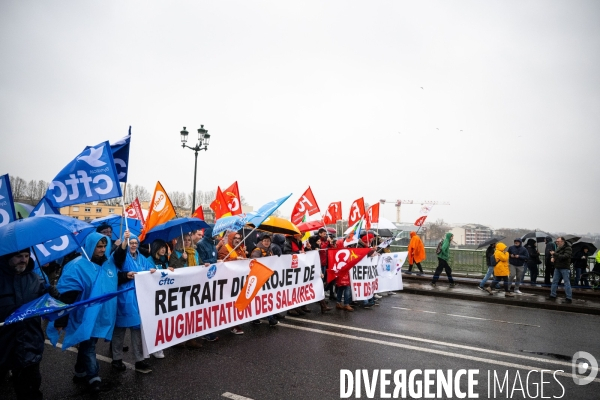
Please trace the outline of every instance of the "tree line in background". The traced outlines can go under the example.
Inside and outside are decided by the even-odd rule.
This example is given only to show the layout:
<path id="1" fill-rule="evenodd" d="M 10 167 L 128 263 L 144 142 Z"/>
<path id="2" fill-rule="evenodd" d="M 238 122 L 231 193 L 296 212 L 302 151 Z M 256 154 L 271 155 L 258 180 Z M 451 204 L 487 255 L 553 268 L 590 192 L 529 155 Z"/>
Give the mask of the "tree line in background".
<path id="1" fill-rule="evenodd" d="M 35 206 L 44 196 L 50 183 L 43 180 L 32 180 L 28 182 L 17 176 L 10 176 L 10 180 L 14 201 L 19 202 L 24 202 Z M 153 193 L 149 191 L 141 185 L 127 184 L 125 192 L 125 204 L 130 204 L 137 198 L 141 201 L 150 201 Z M 190 209 L 192 204 L 192 192 L 173 191 L 168 193 L 169 197 L 175 208 L 182 209 Z M 204 191 L 200 190 L 196 192 L 196 207 L 201 204 L 208 205 L 216 198 L 216 190 Z M 104 202 L 108 205 L 121 205 L 122 197 L 110 199 Z M 241 201 L 243 205 L 248 205 L 244 197 L 241 195 Z"/>

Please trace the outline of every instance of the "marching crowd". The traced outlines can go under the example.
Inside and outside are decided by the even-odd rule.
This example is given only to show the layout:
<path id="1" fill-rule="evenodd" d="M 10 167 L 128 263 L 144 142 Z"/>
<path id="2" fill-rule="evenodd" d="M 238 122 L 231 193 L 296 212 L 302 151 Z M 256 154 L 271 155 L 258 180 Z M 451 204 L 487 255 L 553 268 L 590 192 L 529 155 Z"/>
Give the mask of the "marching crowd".
<path id="1" fill-rule="evenodd" d="M 90 392 L 99 392 L 105 389 L 100 378 L 96 350 L 98 339 L 111 341 L 112 369 L 124 372 L 123 352 L 128 349 L 124 342 L 127 329 L 137 372 L 151 373 L 151 365 L 145 360 L 140 327 L 141 321 L 135 293 L 134 275 L 139 272 L 212 265 L 216 262 L 319 251 L 325 295 L 336 302 L 335 309 L 351 312 L 357 307 L 368 308 L 378 305 L 379 293 L 366 301 L 352 302 L 349 272 L 328 283 L 326 279 L 328 260 L 326 249 L 344 247 L 343 239 L 334 240 L 323 227 L 304 243 L 301 235 L 286 235 L 258 232 L 253 241 L 244 242 L 242 233 L 236 232 L 213 237 L 211 228 L 190 232 L 169 243 L 159 239 L 142 246 L 138 238 L 126 230 L 122 240 L 111 242 L 112 227 L 103 225 L 86 237 L 82 255 L 77 255 L 63 266 L 47 265 L 42 268 L 50 278 L 50 285 L 36 272 L 29 248 L 0 257 L 0 320 L 4 320 L 20 306 L 38 298 L 46 293 L 67 304 L 120 290 L 116 298 L 95 307 L 93 314 L 81 308 L 48 324 L 45 333 L 40 318 L 31 318 L 0 328 L 0 373 L 3 378 L 10 371 L 17 399 L 42 399 L 40 366 L 46 335 L 54 341 L 62 331 L 66 332 L 62 347 L 77 346 L 78 350 L 72 382 L 88 385 Z M 510 285 L 515 281 L 514 294 L 519 294 L 525 268 L 529 269 L 532 283 L 536 283 L 540 259 L 535 240 L 531 239 L 523 247 L 521 239 L 515 239 L 513 246 L 508 247 L 501 242 L 490 245 L 486 251 L 489 268 L 478 288 L 492 293 L 502 280 L 506 296 L 512 296 Z M 551 285 L 550 299 L 556 299 L 558 285 L 563 279 L 568 304 L 572 301 L 569 264 L 574 261 L 577 282 L 586 283 L 588 248 L 572 255 L 571 244 L 561 236 L 555 243 L 547 237 L 545 283 Z M 441 273 L 445 272 L 451 286 L 455 286 L 449 263 L 449 250 L 454 235 L 448 232 L 436 249 L 438 263 L 431 285 L 435 286 Z M 408 273 L 415 267 L 423 274 L 422 263 L 426 258 L 423 244 L 416 232 L 412 232 L 408 250 Z M 350 247 L 370 248 L 369 255 L 390 251 L 377 235 L 367 234 Z M 202 348 L 202 340 L 192 339 L 175 346 L 191 349 Z M 288 315 L 299 316 L 314 311 L 306 305 L 286 311 Z M 270 326 L 275 326 L 284 315 L 274 314 L 266 317 Z M 326 300 L 320 300 L 319 305 L 322 314 L 332 309 Z M 235 326 L 230 331 L 237 335 L 245 334 L 241 326 Z M 208 341 L 219 340 L 215 333 L 200 337 Z M 165 358 L 164 351 L 151 354 L 157 358 Z M 493 276 L 491 286 L 484 285 Z"/>

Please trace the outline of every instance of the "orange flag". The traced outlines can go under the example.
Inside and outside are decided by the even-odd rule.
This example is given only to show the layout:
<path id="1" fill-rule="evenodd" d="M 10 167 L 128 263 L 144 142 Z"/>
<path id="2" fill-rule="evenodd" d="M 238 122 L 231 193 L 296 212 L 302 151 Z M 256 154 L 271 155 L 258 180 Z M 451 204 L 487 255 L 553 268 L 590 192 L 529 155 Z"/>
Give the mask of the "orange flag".
<path id="1" fill-rule="evenodd" d="M 379 221 L 379 209 L 380 203 L 377 203 L 369 207 L 366 214 L 366 230 L 372 229 L 371 228 L 371 224 L 374 223 L 378 223 Z"/>
<path id="2" fill-rule="evenodd" d="M 241 200 L 237 181 L 236 181 L 222 193 L 226 201 L 229 210 L 232 216 L 242 214 Z"/>
<path id="3" fill-rule="evenodd" d="M 235 306 L 239 311 L 243 311 L 250 303 L 267 280 L 273 275 L 274 271 L 268 268 L 268 267 L 254 259 L 250 260 L 250 272 L 238 297 L 235 302 Z"/>
<path id="4" fill-rule="evenodd" d="M 176 216 L 175 210 L 166 192 L 159 181 L 157 184 L 150 204 L 150 208 L 144 228 L 139 237 L 140 241 L 143 241 L 148 231 L 154 227 L 170 220 Z"/>
<path id="5" fill-rule="evenodd" d="M 232 216 L 227 206 L 227 201 L 223 193 L 218 186 L 215 200 L 211 203 L 209 207 L 215 212 L 215 220 L 219 219 L 226 216 Z"/>

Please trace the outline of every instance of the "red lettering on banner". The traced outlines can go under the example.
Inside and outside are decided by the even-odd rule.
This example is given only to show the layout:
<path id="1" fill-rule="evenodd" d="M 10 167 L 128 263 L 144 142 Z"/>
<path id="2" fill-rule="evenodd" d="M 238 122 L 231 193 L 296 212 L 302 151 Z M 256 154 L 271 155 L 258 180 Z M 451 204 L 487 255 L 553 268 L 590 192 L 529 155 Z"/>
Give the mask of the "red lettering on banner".
<path id="1" fill-rule="evenodd" d="M 158 344 L 164 343 L 164 332 L 163 327 L 162 320 L 159 320 L 158 322 L 155 341 L 155 346 L 160 345 Z"/>
<path id="2" fill-rule="evenodd" d="M 190 312 L 185 314 L 185 331 L 184 333 L 186 336 L 192 333 L 194 333 L 193 332 L 195 316 L 194 310 Z"/>
<path id="3" fill-rule="evenodd" d="M 227 324 L 228 322 L 227 315 L 226 317 L 224 305 L 221 305 L 220 309 L 219 318 L 219 324 L 222 325 Z"/>
<path id="4" fill-rule="evenodd" d="M 165 327 L 166 337 L 166 341 L 169 342 L 172 340 L 174 333 L 175 329 L 174 324 L 174 317 L 170 317 L 165 319 Z M 169 331 L 169 325 L 171 329 Z M 170 325 L 169 322 L 169 318 L 170 320 Z"/>
<path id="5" fill-rule="evenodd" d="M 175 321 L 176 325 L 175 335 L 177 339 L 181 338 L 183 336 L 184 332 L 184 317 L 182 314 L 178 314 L 176 317 Z"/>
<path id="6" fill-rule="evenodd" d="M 198 332 L 202 331 L 202 322 L 203 320 L 202 315 L 202 311 L 201 309 L 197 309 L 195 312 L 196 322 L 196 332 Z M 191 333 L 193 333 L 192 331 Z"/>
<path id="7" fill-rule="evenodd" d="M 212 321 L 210 313 L 210 308 L 208 307 L 201 310 L 203 311 L 204 329 L 210 329 L 212 326 Z"/>

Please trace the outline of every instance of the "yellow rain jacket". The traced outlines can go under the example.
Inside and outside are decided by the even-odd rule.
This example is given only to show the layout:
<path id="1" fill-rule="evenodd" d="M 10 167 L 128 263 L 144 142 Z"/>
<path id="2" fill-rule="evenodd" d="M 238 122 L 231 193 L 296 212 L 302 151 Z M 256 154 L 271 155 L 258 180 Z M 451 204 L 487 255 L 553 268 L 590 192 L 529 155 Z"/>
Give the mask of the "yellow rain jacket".
<path id="1" fill-rule="evenodd" d="M 494 275 L 497 277 L 505 276 L 509 276 L 509 266 L 508 262 L 509 258 L 509 254 L 505 251 L 507 247 L 504 243 L 498 242 L 496 245 L 496 249 L 494 255 L 495 259 L 497 263 L 494 269 Z"/>

